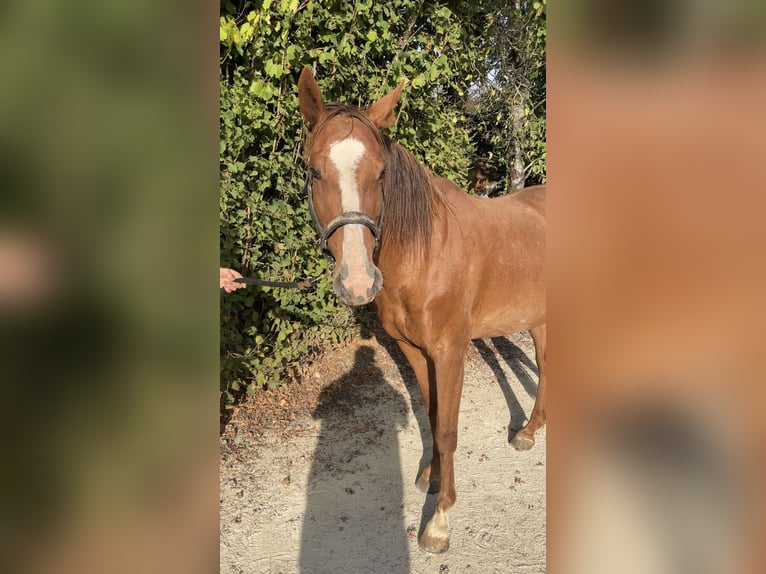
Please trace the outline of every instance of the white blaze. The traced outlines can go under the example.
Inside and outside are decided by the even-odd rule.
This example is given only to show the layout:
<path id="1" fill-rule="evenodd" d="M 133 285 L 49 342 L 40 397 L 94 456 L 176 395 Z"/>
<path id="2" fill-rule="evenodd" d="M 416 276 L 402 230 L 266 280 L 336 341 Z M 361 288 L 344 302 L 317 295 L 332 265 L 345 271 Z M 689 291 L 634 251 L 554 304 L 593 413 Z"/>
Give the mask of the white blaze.
<path id="1" fill-rule="evenodd" d="M 356 170 L 358 165 L 366 150 L 363 143 L 353 137 L 349 137 L 336 143 L 331 146 L 329 156 L 339 175 L 339 183 L 341 194 L 342 212 L 355 211 L 361 211 L 359 192 L 357 187 Z M 352 277 L 359 272 L 366 274 L 365 270 L 366 256 L 363 240 L 363 226 L 358 224 L 351 224 L 343 227 L 343 258 L 348 266 L 350 274 L 349 278 L 353 284 Z"/>

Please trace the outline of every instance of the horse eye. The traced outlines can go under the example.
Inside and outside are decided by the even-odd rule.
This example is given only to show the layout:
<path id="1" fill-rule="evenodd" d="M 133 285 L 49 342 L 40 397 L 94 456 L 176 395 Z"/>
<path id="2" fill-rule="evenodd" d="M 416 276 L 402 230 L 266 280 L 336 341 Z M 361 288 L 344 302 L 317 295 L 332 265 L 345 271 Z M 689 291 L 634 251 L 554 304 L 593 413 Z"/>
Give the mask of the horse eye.
<path id="1" fill-rule="evenodd" d="M 378 180 L 382 182 L 386 174 L 386 170 L 384 169 L 383 169 L 380 174 Z"/>
<path id="2" fill-rule="evenodd" d="M 321 175 L 318 169 L 311 167 L 310 170 L 310 174 L 312 178 L 316 180 L 320 180 L 321 179 Z"/>

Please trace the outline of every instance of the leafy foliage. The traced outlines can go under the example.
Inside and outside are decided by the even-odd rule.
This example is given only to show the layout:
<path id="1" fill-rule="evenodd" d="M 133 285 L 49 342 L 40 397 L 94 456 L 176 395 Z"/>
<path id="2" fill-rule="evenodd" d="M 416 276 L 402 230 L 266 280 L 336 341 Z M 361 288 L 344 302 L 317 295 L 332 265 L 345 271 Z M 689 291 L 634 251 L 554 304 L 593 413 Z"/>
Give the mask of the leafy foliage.
<path id="1" fill-rule="evenodd" d="M 486 67 L 486 32 L 495 20 L 485 11 L 493 2 L 427 3 L 415 0 L 341 2 L 313 0 L 224 1 L 221 6 L 220 161 L 221 266 L 236 268 L 246 275 L 276 280 L 317 277 L 326 270 L 307 211 L 304 192 L 303 127 L 298 105 L 296 83 L 303 66 L 313 66 L 325 99 L 365 106 L 391 90 L 403 78 L 409 81 L 398 106 L 399 122 L 388 132 L 427 165 L 464 188 L 474 152 L 471 118 L 464 113 L 466 94 Z M 337 304 L 329 277 L 324 277 L 310 294 L 285 289 L 249 288 L 223 297 L 221 315 L 221 382 L 227 401 L 244 389 L 252 392 L 264 385 L 276 386 L 311 353 L 327 343 L 345 339 L 359 327 L 353 313 Z"/>
<path id="2" fill-rule="evenodd" d="M 547 0 L 528 2 L 500 0 L 488 3 L 495 7 L 489 11 L 487 29 L 483 37 L 485 42 L 479 49 L 483 56 L 483 71 L 470 91 L 465 105 L 478 155 L 488 164 L 495 173 L 512 179 L 514 154 L 519 154 L 519 179 L 528 185 L 546 182 L 545 162 L 546 158 L 545 137 L 546 113 L 546 22 Z"/>

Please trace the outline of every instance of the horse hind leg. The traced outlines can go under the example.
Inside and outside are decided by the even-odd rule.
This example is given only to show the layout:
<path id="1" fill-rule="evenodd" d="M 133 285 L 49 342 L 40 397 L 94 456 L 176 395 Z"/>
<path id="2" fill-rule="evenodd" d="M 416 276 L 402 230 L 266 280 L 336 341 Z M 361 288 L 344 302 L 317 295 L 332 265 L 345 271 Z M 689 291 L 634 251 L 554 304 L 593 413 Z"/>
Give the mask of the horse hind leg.
<path id="1" fill-rule="evenodd" d="M 546 326 L 544 324 L 529 330 L 534 342 L 539 375 L 539 379 L 537 393 L 534 407 L 528 423 L 514 435 L 510 442 L 516 450 L 528 450 L 534 445 L 535 441 L 534 435 L 538 428 L 544 425 L 546 420 L 546 384 L 547 380 L 546 357 Z"/>
<path id="2" fill-rule="evenodd" d="M 419 474 L 416 479 L 416 486 L 422 493 L 433 494 L 438 493 L 441 484 L 440 471 L 440 461 L 438 453 L 435 449 L 431 459 Z"/>

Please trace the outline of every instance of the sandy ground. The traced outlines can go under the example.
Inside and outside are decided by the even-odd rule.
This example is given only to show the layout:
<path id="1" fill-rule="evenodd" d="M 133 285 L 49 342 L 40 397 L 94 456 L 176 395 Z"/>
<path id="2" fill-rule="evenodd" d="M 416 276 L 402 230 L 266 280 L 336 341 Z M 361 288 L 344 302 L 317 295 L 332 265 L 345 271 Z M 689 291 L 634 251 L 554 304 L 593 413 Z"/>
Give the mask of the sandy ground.
<path id="1" fill-rule="evenodd" d="M 545 428 L 538 432 L 536 445 L 528 452 L 517 452 L 508 444 L 509 428 L 520 428 L 533 407 L 537 378 L 532 341 L 527 333 L 476 342 L 470 347 L 460 413 L 459 439 L 455 466 L 458 500 L 450 515 L 452 533 L 449 552 L 432 556 L 418 548 L 416 537 L 435 508 L 436 495 L 424 495 L 415 486 L 416 475 L 432 442 L 414 376 L 393 342 L 379 332 L 373 339 L 356 341 L 323 357 L 315 367 L 304 397 L 271 398 L 279 422 L 270 422 L 271 407 L 252 405 L 240 408 L 221 437 L 221 573 L 238 573 L 519 573 L 545 572 Z"/>

